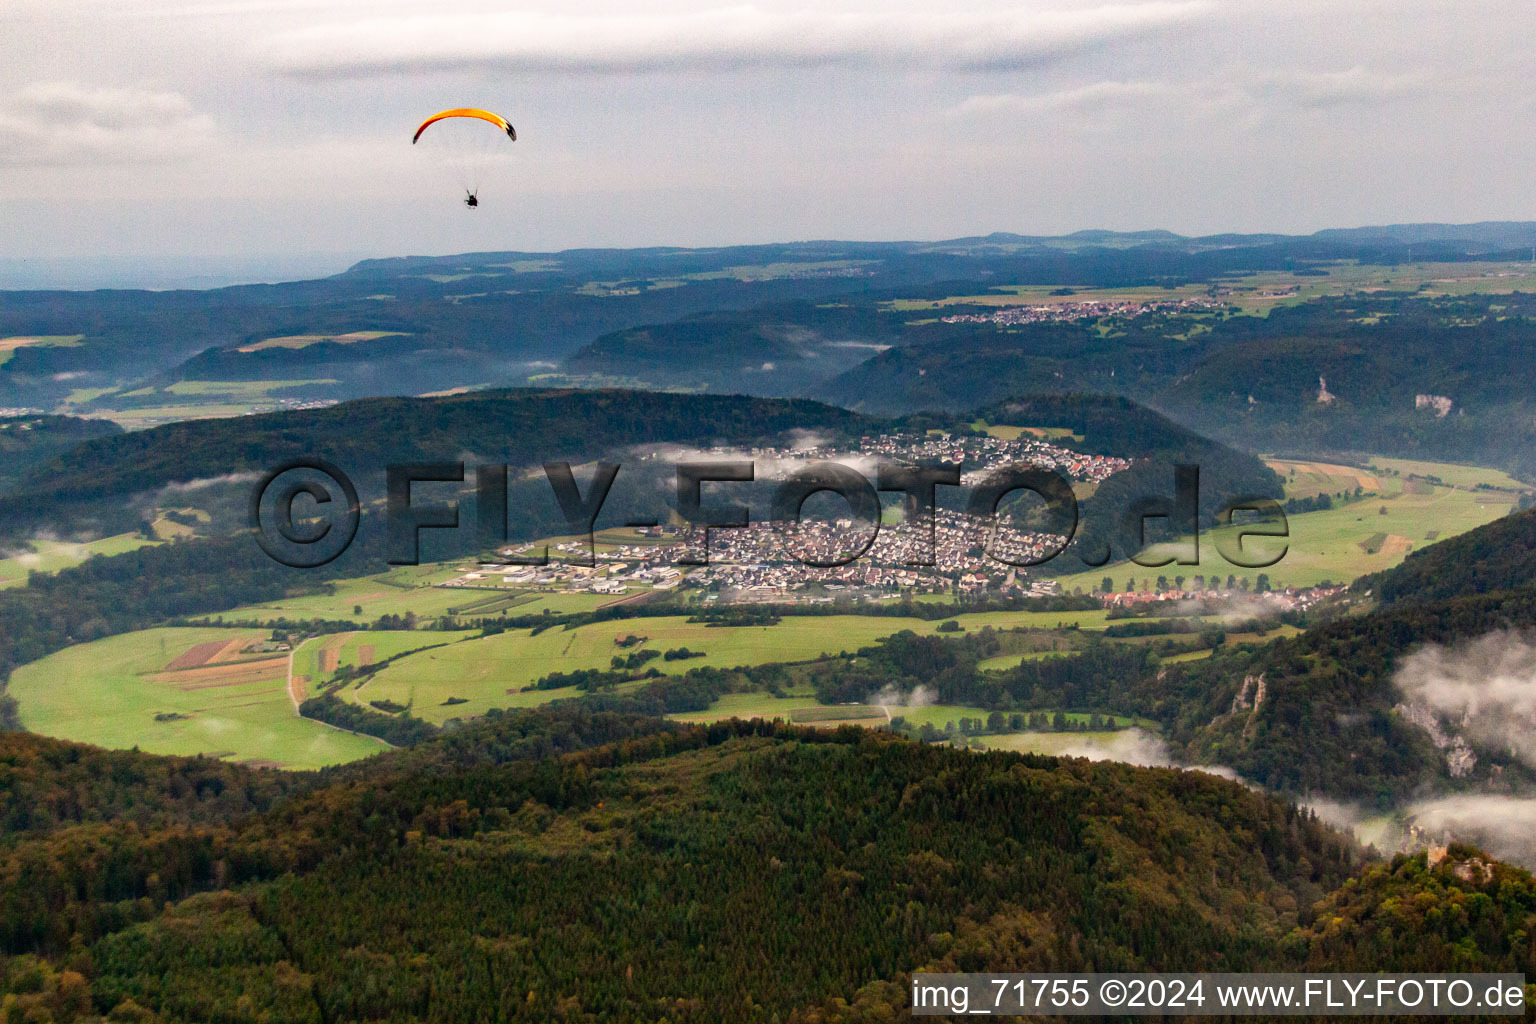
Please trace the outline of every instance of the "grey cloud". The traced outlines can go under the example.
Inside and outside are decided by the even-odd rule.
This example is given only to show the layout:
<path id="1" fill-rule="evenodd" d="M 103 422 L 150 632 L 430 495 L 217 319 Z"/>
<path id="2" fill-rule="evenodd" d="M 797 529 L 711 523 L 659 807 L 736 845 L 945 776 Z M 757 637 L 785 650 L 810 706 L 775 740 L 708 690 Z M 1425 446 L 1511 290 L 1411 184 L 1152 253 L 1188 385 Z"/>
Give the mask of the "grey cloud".
<path id="1" fill-rule="evenodd" d="M 1020 94 L 1012 93 L 977 95 L 969 97 L 949 110 L 952 115 L 995 114 L 1027 114 L 1104 109 L 1166 99 L 1177 94 L 1176 88 L 1163 83 L 1145 82 L 1101 81 L 1078 87 L 1037 94 Z"/>
<path id="2" fill-rule="evenodd" d="M 194 110 L 190 102 L 178 93 L 116 88 L 92 88 L 65 82 L 32 84 L 0 100 L 0 165 L 54 165 L 153 162 L 171 159 L 205 142 L 215 127 L 211 118 Z"/>
<path id="3" fill-rule="evenodd" d="M 1257 93 L 1282 99 L 1305 108 L 1321 109 L 1349 105 L 1369 105 L 1406 98 L 1423 90 L 1428 85 L 1422 75 L 1389 73 L 1357 66 L 1345 70 L 1322 72 L 1297 72 L 1264 76 L 1253 88 Z"/>
<path id="4" fill-rule="evenodd" d="M 1159 31 L 1205 17 L 1212 8 L 1206 0 L 1157 0 L 1073 10 L 930 14 L 890 13 L 788 12 L 736 7 L 641 17 L 570 17 L 524 13 L 419 15 L 364 19 L 310 27 L 269 37 L 258 49 L 259 57 L 273 70 L 298 76 L 352 77 L 409 72 L 484 69 L 592 74 L 643 73 L 719 73 L 758 69 L 907 64 L 928 69 L 994 71 L 1034 68 L 1079 51 Z"/>
<path id="5" fill-rule="evenodd" d="M 1376 72 L 1359 66 L 1339 71 L 1289 71 L 1203 81 L 1138 81 L 1104 80 L 1041 92 L 972 95 L 947 110 L 950 116 L 1081 114 L 1137 109 L 1157 105 L 1185 112 L 1185 116 L 1285 109 L 1322 110 L 1349 105 L 1370 105 L 1401 101 L 1419 94 L 1427 85 L 1423 75 Z"/>

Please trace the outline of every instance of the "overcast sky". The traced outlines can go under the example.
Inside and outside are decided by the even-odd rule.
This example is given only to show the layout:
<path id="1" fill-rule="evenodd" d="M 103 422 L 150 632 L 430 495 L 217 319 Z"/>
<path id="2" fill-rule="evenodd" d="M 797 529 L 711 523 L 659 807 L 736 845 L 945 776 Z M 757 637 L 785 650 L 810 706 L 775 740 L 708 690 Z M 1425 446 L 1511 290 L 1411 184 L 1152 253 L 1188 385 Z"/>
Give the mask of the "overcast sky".
<path id="1" fill-rule="evenodd" d="M 1322 227 L 1421 220 L 1536 219 L 1536 15 L 1529 0 L 1154 0 L 1150 2 L 788 3 L 434 3 L 360 0 L 6 0 L 0 7 L 0 258 L 280 253 L 397 254 L 611 245 L 708 244 L 823 238 L 941 238 L 988 232 L 1056 233 L 1085 228 L 1308 232 Z M 494 108 L 517 125 L 519 140 L 487 175 L 481 210 L 466 210 L 441 159 L 409 144 L 416 123 L 441 107 Z"/>

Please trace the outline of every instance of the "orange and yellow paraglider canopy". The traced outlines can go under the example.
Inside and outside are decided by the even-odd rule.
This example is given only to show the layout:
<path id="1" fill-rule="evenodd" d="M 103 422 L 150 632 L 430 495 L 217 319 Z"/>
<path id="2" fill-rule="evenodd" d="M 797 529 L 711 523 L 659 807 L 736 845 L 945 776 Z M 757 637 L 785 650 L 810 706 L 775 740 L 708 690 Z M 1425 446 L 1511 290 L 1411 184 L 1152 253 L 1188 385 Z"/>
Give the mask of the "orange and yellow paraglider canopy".
<path id="1" fill-rule="evenodd" d="M 423 132 L 434 123 L 449 118 L 470 118 L 482 120 L 492 124 L 503 130 L 512 141 L 516 141 L 517 136 L 514 128 L 506 119 L 490 111 L 474 108 L 454 108 L 437 113 L 426 119 L 417 130 L 413 138 L 413 145 L 419 140 Z"/>

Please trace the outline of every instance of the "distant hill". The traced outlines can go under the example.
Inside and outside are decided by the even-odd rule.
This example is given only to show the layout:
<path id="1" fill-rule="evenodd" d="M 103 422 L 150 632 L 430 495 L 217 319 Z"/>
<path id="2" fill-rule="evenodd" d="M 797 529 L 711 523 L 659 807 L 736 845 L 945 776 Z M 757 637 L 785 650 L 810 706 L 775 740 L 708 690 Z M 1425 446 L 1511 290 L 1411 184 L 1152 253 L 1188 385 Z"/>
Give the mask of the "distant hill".
<path id="1" fill-rule="evenodd" d="M 324 457 L 353 474 L 365 496 L 382 497 L 385 466 L 399 462 L 480 460 L 527 467 L 551 460 L 583 461 L 621 456 L 632 446 L 659 443 L 743 443 L 775 437 L 791 429 L 834 432 L 873 430 L 876 420 L 810 401 L 623 391 L 527 390 L 480 391 L 436 398 L 373 398 L 324 408 L 227 419 L 195 420 L 88 441 L 35 467 L 11 496 L 0 498 L 0 524 L 31 528 L 42 514 L 55 521 L 86 512 L 96 516 L 133 515 L 123 498 L 169 485 L 265 472 L 294 457 Z"/>
<path id="2" fill-rule="evenodd" d="M 600 380 L 636 381 L 655 388 L 682 388 L 781 396 L 806 394 L 826 380 L 861 363 L 896 342 L 902 322 L 900 316 L 835 304 L 796 303 L 773 307 L 756 307 L 747 311 L 710 312 L 663 324 L 631 328 L 604 336 L 578 350 L 561 365 L 564 373 L 572 377 L 593 376 Z"/>
<path id="3" fill-rule="evenodd" d="M 697 249 L 572 250 L 552 253 L 505 252 L 366 260 L 340 274 L 315 280 L 192 291 L 11 291 L 0 306 L 0 340 L 26 336 L 80 336 L 71 346 L 22 346 L 0 364 L 0 406 L 52 408 L 67 398 L 84 410 L 197 406 L 204 391 L 175 384 L 280 381 L 281 394 L 246 388 L 252 404 L 337 399 L 522 383 L 607 334 L 699 315 L 798 300 L 819 304 L 857 297 L 952 293 L 1011 283 L 1122 287 L 1214 282 L 1236 274 L 1295 269 L 1330 260 L 1393 264 L 1411 259 L 1462 260 L 1489 256 L 1492 247 L 1527 248 L 1530 224 L 1355 229 L 1309 236 L 1223 235 L 1189 238 L 1162 231 L 1084 231 L 1065 236 L 993 235 L 943 241 L 882 243 L 826 241 Z M 386 337 L 337 343 L 330 339 L 382 333 Z M 1015 377 L 1009 391 L 1039 390 Z"/>
<path id="4" fill-rule="evenodd" d="M 37 466 L 57 457 L 86 440 L 120 434 L 122 429 L 110 421 L 75 417 L 40 415 L 0 417 L 0 494 L 16 485 Z"/>
<path id="5" fill-rule="evenodd" d="M 1273 309 L 1266 317 L 1214 317 L 1192 328 L 1189 320 L 1130 317 L 1101 328 L 1089 321 L 1036 323 L 1021 327 L 985 322 L 906 326 L 898 344 L 812 390 L 814 397 L 874 414 L 926 407 L 960 412 L 1014 394 L 1051 391 L 1117 393 L 1161 411 L 1200 432 L 1242 449 L 1276 452 L 1366 452 L 1400 457 L 1501 466 L 1518 475 L 1536 479 L 1536 321 L 1536 296 L 1518 293 L 1420 299 L 1409 293 L 1323 298 Z M 950 307 L 960 313 L 979 313 L 979 307 Z"/>
<path id="6" fill-rule="evenodd" d="M 1412 245 L 1416 243 L 1443 242 L 1470 244 L 1491 250 L 1528 249 L 1536 244 L 1536 222 L 1491 221 L 1466 224 L 1416 223 L 1342 229 L 1325 229 L 1314 233 L 1311 238 L 1352 243 Z"/>
<path id="7" fill-rule="evenodd" d="M 39 527 L 39 508 L 53 525 L 83 516 L 129 529 L 138 521 L 126 498 L 189 482 L 228 480 L 265 471 L 295 457 L 323 457 L 355 475 L 365 498 L 383 495 L 383 470 L 389 463 L 476 460 L 530 467 L 549 460 L 618 459 L 637 445 L 785 442 L 788 432 L 818 432 L 831 438 L 921 428 L 808 401 L 619 390 L 530 390 L 483 391 L 436 398 L 360 400 L 326 408 L 229 419 L 191 421 L 90 440 L 35 466 L 10 496 L 0 498 L 0 522 L 15 531 Z M 1086 452 L 1132 458 L 1135 465 L 1107 480 L 1083 506 L 1082 550 L 1112 542 L 1118 552 L 1120 519 L 1131 502 L 1148 495 L 1172 495 L 1175 463 L 1201 466 L 1201 511 L 1206 523 L 1233 496 L 1282 496 L 1279 478 L 1258 459 L 1207 439 L 1123 398 L 1056 395 L 1013 399 L 972 414 L 993 423 L 1066 428 L 1084 439 L 1061 442 Z M 526 499 L 539 514 L 514 523 L 515 537 L 560 532 L 552 502 Z M 649 516 L 658 514 L 653 495 L 618 487 L 604 515 L 622 515 L 626 501 L 650 500 Z M 1059 571 L 1077 571 L 1077 559 L 1064 559 Z M 535 481 L 516 485 L 547 498 Z M 947 421 L 953 429 L 969 429 L 963 417 Z M 924 422 L 945 426 L 943 417 Z"/>
<path id="8" fill-rule="evenodd" d="M 1517 792 L 1536 783 L 1536 773 L 1513 745 L 1473 734 L 1467 737 L 1475 763 L 1452 770 L 1450 738 L 1461 726 L 1449 715 L 1439 743 L 1417 722 L 1393 709 L 1407 699 L 1394 680 L 1406 657 L 1432 644 L 1457 648 L 1491 634 L 1536 629 L 1536 587 L 1417 603 L 1405 597 L 1375 614 L 1343 617 L 1255 650 L 1240 649 L 1167 669 L 1167 700 L 1180 706 L 1168 735 L 1194 764 L 1217 760 L 1267 788 L 1301 794 L 1314 793 L 1384 809 L 1397 801 L 1434 792 Z"/>

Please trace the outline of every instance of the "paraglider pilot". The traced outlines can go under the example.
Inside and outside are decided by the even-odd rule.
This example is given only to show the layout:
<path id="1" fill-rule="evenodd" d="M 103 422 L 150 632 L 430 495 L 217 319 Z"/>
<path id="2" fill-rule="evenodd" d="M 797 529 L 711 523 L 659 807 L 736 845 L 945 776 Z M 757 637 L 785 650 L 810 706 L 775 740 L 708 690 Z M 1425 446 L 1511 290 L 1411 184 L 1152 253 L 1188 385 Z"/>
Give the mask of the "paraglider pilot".
<path id="1" fill-rule="evenodd" d="M 478 207 L 478 198 L 474 192 L 467 192 L 467 197 L 464 202 L 467 207 L 474 208 Z"/>

